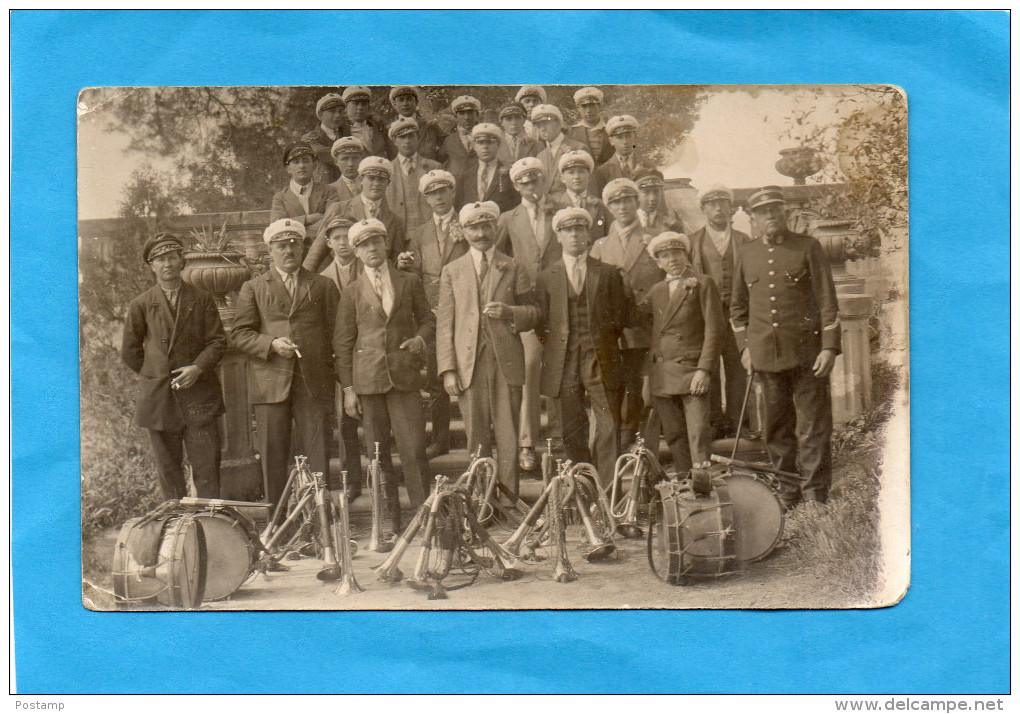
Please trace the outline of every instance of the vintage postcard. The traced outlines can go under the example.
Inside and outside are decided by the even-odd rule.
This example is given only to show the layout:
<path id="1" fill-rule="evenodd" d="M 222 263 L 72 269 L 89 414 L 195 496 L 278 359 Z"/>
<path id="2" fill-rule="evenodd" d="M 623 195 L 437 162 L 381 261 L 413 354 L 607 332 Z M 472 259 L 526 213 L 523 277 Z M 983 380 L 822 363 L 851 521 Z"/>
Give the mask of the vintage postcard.
<path id="1" fill-rule="evenodd" d="M 685 608 L 863 608 L 891 606 L 905 595 L 910 578 L 907 96 L 889 85 L 350 86 L 100 87 L 82 90 L 78 98 L 79 302 L 81 403 L 82 599 L 92 610 L 457 610 Z"/>

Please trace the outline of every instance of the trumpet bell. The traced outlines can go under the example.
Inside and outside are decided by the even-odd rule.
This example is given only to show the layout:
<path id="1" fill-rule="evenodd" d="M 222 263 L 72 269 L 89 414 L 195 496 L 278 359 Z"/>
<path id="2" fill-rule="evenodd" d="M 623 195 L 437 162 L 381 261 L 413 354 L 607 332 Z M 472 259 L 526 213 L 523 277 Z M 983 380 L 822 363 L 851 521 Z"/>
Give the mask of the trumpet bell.
<path id="1" fill-rule="evenodd" d="M 327 567 L 319 571 L 316 576 L 319 581 L 326 582 L 334 582 L 341 579 L 343 572 L 342 568 L 338 565 L 337 566 Z"/>
<path id="2" fill-rule="evenodd" d="M 622 537 L 629 539 L 638 539 L 643 537 L 644 533 L 642 529 L 636 525 L 628 523 L 621 523 L 617 525 L 617 533 Z"/>
<path id="3" fill-rule="evenodd" d="M 607 559 L 616 552 L 616 546 L 611 543 L 604 543 L 584 554 L 584 558 L 589 562 L 599 562 Z"/>

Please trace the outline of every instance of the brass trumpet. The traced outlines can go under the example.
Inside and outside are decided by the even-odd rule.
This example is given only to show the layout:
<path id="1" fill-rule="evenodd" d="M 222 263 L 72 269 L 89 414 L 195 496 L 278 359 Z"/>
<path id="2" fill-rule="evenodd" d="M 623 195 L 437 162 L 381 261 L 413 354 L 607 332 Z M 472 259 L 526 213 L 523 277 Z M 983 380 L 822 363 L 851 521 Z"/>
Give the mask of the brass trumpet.
<path id="1" fill-rule="evenodd" d="M 447 481 L 446 476 L 436 475 L 432 502 L 425 519 L 423 541 L 413 576 L 409 583 L 413 587 L 417 589 L 429 589 L 428 578 L 429 580 L 428 564 L 432 549 L 435 526 L 438 511 L 448 493 L 442 489 Z M 441 599 L 438 595 L 434 597 L 430 595 L 430 599 Z"/>
<path id="2" fill-rule="evenodd" d="M 565 525 L 562 513 L 562 506 L 568 501 L 573 490 L 573 480 L 565 475 L 558 475 L 551 480 L 549 501 L 550 515 L 550 525 L 554 550 L 554 558 L 553 579 L 561 583 L 570 582 L 576 580 L 578 576 L 570 564 L 567 549 Z M 567 492 L 567 496 L 560 496 L 563 489 Z"/>
<path id="3" fill-rule="evenodd" d="M 427 515 L 431 509 L 434 501 L 437 497 L 437 493 L 435 489 L 419 508 L 408 525 L 398 538 L 386 560 L 375 569 L 380 581 L 397 583 L 404 577 L 398 566 L 399 562 L 424 522 Z"/>
<path id="4" fill-rule="evenodd" d="M 365 591 L 356 580 L 353 571 L 353 553 L 351 549 L 349 510 L 347 472 L 343 470 L 342 475 L 343 492 L 340 498 L 339 530 L 340 552 L 340 558 L 342 565 L 342 579 L 334 593 L 341 595 L 348 595 Z"/>
<path id="5" fill-rule="evenodd" d="M 384 542 L 382 538 L 382 502 L 384 485 L 380 459 L 380 443 L 375 441 L 375 448 L 374 457 L 369 466 L 369 479 L 372 491 L 372 512 L 369 550 L 376 552 L 387 552 L 393 549 L 393 544 Z"/>
<path id="6" fill-rule="evenodd" d="M 313 474 L 314 480 L 314 498 L 317 517 L 319 539 L 323 554 L 323 559 L 325 566 L 317 575 L 318 579 L 325 582 L 331 582 L 340 579 L 342 575 L 342 570 L 336 556 L 336 545 L 333 541 L 333 527 L 327 505 L 328 498 L 325 479 L 322 473 L 317 472 Z"/>
<path id="7" fill-rule="evenodd" d="M 521 558 L 520 549 L 526 540 L 539 525 L 539 518 L 545 510 L 549 501 L 553 483 L 550 481 L 526 515 L 521 523 L 515 531 L 502 545 L 503 550 L 517 559 Z M 533 552 L 527 557 L 535 558 Z"/>

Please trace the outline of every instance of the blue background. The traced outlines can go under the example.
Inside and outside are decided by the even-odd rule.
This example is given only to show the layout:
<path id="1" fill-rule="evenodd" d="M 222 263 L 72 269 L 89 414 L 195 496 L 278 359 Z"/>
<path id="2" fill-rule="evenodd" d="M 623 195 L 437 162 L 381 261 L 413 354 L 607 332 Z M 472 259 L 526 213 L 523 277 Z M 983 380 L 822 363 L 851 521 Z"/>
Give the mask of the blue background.
<path id="1" fill-rule="evenodd" d="M 12 84 L 11 299 L 12 378 L 12 557 L 18 691 L 22 692 L 519 691 L 768 692 L 1002 692 L 1008 690 L 1009 492 L 1008 16 L 1004 13 L 720 12 L 554 13 L 322 14 L 15 12 L 11 18 Z M 82 608 L 80 582 L 75 163 L 76 95 L 82 87 L 99 85 L 340 84 L 358 83 L 893 83 L 909 94 L 911 146 L 912 588 L 899 606 L 877 611 L 783 612 L 665 612 L 101 614 Z"/>

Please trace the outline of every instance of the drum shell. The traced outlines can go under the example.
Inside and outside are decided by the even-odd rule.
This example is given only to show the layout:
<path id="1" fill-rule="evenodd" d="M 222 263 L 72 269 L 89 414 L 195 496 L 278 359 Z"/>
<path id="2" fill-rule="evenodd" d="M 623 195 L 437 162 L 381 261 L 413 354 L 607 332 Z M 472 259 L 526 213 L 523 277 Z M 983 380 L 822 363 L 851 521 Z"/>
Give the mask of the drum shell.
<path id="1" fill-rule="evenodd" d="M 203 597 L 205 570 L 205 540 L 201 525 L 192 516 L 177 514 L 166 514 L 156 518 L 132 518 L 122 526 L 114 551 L 112 574 L 115 594 L 126 603 L 156 602 L 174 608 L 194 608 L 200 605 Z"/>
<path id="2" fill-rule="evenodd" d="M 257 556 L 253 526 L 248 518 L 232 508 L 223 507 L 196 511 L 191 515 L 201 524 L 205 537 L 206 556 L 205 565 L 205 600 L 212 601 L 228 597 L 241 587 L 253 572 Z"/>
<path id="3" fill-rule="evenodd" d="M 726 484 L 720 480 L 714 480 L 712 493 L 697 496 L 688 487 L 670 483 L 660 485 L 662 512 L 662 524 L 659 531 L 659 547 L 667 561 L 667 582 L 676 585 L 686 584 L 690 579 L 715 578 L 734 573 L 738 565 L 735 553 L 735 535 L 733 525 L 733 514 Z"/>
<path id="4" fill-rule="evenodd" d="M 736 534 L 735 551 L 740 562 L 757 562 L 771 554 L 781 539 L 784 526 L 783 510 L 772 481 L 755 472 L 731 468 L 722 478 L 727 484 L 733 509 L 733 516 Z"/>

